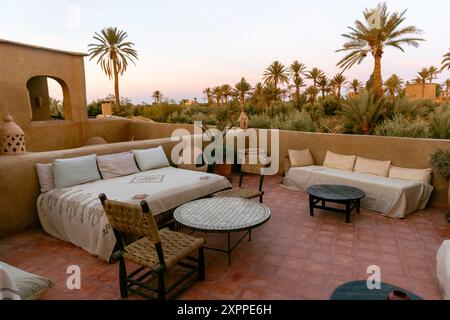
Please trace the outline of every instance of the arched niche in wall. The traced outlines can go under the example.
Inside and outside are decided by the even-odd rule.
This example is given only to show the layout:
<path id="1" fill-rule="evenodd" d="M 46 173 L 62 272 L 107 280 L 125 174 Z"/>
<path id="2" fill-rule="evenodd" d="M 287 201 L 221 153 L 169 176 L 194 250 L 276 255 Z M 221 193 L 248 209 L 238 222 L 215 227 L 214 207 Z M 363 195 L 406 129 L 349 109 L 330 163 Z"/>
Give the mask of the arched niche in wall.
<path id="1" fill-rule="evenodd" d="M 28 80 L 26 86 L 28 90 L 31 119 L 33 121 L 64 120 L 71 120 L 72 116 L 71 115 L 70 96 L 67 84 L 61 79 L 54 77 L 41 75 L 43 76 L 34 76 Z"/>

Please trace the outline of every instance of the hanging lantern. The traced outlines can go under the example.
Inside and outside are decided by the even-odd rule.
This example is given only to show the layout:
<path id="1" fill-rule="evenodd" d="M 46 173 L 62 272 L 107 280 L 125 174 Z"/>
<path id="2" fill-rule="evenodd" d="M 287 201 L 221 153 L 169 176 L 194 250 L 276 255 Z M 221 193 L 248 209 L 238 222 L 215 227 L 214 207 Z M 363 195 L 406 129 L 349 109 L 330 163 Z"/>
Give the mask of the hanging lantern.
<path id="1" fill-rule="evenodd" d="M 9 115 L 4 117 L 3 122 L 0 122 L 0 154 L 5 155 L 14 155 L 23 154 L 26 152 L 25 145 L 24 131 L 13 121 L 13 117 Z"/>
<path id="2" fill-rule="evenodd" d="M 238 120 L 239 124 L 239 127 L 244 130 L 244 129 L 248 129 L 249 125 L 249 119 L 245 113 L 245 112 L 242 111 L 240 115 Z"/>

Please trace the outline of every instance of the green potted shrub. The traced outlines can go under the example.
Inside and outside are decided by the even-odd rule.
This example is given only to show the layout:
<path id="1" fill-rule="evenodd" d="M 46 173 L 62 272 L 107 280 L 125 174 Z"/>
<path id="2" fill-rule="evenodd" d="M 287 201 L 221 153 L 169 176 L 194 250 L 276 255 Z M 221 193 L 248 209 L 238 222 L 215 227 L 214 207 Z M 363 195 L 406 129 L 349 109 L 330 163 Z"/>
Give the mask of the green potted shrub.
<path id="1" fill-rule="evenodd" d="M 431 156 L 431 163 L 435 171 L 445 179 L 449 182 L 449 188 L 448 195 L 449 207 L 450 205 L 450 151 L 448 150 L 439 150 Z M 447 218 L 450 223 L 450 210 L 447 214 Z"/>

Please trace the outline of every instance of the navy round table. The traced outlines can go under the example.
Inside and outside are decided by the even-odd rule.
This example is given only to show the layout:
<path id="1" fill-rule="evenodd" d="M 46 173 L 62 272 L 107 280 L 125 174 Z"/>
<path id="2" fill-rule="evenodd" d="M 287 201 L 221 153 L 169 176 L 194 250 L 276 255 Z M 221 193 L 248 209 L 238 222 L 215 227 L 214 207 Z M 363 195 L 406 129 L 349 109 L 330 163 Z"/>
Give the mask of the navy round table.
<path id="1" fill-rule="evenodd" d="M 402 291 L 408 295 L 410 300 L 423 300 L 422 298 L 413 293 L 398 287 L 392 285 L 387 283 L 381 283 L 381 289 L 374 289 L 372 290 L 368 289 L 366 280 L 356 281 L 348 282 L 336 288 L 329 299 L 334 300 L 387 300 L 388 295 L 394 290 L 398 290 Z"/>

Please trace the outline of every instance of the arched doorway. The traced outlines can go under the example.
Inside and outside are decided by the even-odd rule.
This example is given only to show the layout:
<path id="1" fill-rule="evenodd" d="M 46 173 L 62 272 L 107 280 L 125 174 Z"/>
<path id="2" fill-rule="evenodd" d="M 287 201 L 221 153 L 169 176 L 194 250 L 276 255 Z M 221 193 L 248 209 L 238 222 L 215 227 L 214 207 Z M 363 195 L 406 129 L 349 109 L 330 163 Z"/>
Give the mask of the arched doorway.
<path id="1" fill-rule="evenodd" d="M 26 85 L 28 90 L 31 116 L 32 121 L 63 120 L 67 119 L 68 113 L 67 103 L 68 99 L 67 87 L 63 80 L 46 76 L 36 76 L 29 79 Z"/>

